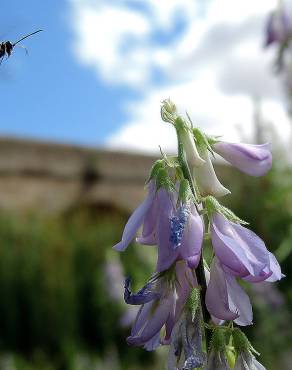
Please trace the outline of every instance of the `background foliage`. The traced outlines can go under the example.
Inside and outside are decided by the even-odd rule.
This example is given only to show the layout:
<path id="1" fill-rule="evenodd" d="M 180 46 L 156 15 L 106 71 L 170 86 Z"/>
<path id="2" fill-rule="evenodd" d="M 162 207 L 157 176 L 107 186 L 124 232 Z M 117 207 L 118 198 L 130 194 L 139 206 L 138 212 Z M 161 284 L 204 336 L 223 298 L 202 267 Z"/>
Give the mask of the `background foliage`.
<path id="1" fill-rule="evenodd" d="M 116 370 L 147 369 L 163 369 L 165 353 L 163 348 L 154 354 L 137 348 L 129 348 L 124 340 L 129 332 L 128 325 L 135 312 L 128 312 L 122 301 L 123 276 L 132 275 L 136 289 L 151 274 L 155 260 L 155 247 L 131 247 L 121 255 L 112 251 L 111 247 L 119 240 L 127 215 L 108 206 L 89 207 L 84 205 L 76 207 L 59 216 L 42 216 L 36 212 L 25 214 L 1 213 L 0 218 L 0 290 L 1 294 L 0 307 L 0 369 L 79 370 L 107 368 Z M 262 355 L 261 361 L 270 370 L 289 369 L 292 339 L 290 334 L 292 299 L 292 278 L 288 271 L 292 268 L 291 246 L 292 242 L 292 172 L 284 167 L 277 167 L 263 179 L 252 179 L 232 170 L 233 175 L 231 179 L 229 169 L 223 169 L 221 174 L 232 191 L 232 196 L 226 199 L 226 203 L 241 217 L 249 221 L 252 229 L 263 237 L 270 249 L 276 253 L 282 262 L 283 272 L 288 276 L 278 284 L 256 284 L 254 290 L 246 286 L 252 296 L 256 326 L 246 329 L 255 347 Z"/>

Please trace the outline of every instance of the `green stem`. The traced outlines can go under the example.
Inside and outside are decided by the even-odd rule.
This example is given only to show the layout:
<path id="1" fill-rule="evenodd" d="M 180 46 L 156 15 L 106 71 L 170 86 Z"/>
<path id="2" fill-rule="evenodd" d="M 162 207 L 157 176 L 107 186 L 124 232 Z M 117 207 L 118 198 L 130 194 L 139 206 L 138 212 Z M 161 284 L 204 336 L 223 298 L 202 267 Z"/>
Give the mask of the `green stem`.
<path id="1" fill-rule="evenodd" d="M 201 253 L 200 261 L 196 270 L 196 274 L 198 283 L 201 289 L 200 299 L 203 318 L 204 322 L 207 323 L 209 322 L 211 318 L 209 313 L 206 307 L 205 300 L 207 286 L 204 268 L 203 253 Z M 183 145 L 179 138 L 179 133 L 177 133 L 178 141 L 178 156 L 179 162 L 183 172 L 184 177 L 189 181 L 190 187 L 196 201 L 199 199 L 199 194 L 197 194 L 193 180 L 191 174 L 185 155 L 185 151 L 184 150 Z M 207 329 L 205 330 L 206 346 L 206 350 L 208 351 L 211 338 L 210 336 L 211 332 Z"/>

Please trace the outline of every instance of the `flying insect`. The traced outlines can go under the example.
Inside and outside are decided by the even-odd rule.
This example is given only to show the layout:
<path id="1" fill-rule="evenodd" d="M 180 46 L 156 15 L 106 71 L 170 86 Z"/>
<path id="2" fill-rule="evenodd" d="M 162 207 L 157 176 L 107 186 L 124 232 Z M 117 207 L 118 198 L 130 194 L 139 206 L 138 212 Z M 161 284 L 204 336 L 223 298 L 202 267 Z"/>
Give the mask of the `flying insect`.
<path id="1" fill-rule="evenodd" d="M 33 35 L 42 31 L 44 30 L 38 30 L 24 36 L 15 42 L 13 43 L 9 41 L 5 41 L 0 43 L 0 66 L 5 56 L 8 58 L 10 57 L 13 50 L 15 46 L 25 39 L 32 36 Z"/>

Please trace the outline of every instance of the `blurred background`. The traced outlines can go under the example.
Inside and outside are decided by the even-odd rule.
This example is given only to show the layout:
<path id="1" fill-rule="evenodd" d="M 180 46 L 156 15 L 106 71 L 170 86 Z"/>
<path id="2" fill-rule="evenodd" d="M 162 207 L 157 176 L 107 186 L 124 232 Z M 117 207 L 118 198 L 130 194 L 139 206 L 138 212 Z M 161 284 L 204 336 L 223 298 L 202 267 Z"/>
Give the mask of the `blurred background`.
<path id="1" fill-rule="evenodd" d="M 261 283 L 246 287 L 254 305 L 254 326 L 245 329 L 254 346 L 261 354 L 261 361 L 268 370 L 291 370 L 292 352 L 291 312 L 292 304 L 292 209 L 291 128 L 292 54 L 290 45 L 292 32 L 291 2 L 237 0 L 53 0 L 45 2 L 35 1 L 0 0 L 0 40 L 14 42 L 27 33 L 41 28 L 45 31 L 22 42 L 28 51 L 16 47 L 9 59 L 5 58 L 0 66 L 1 103 L 0 128 L 0 370 L 129 370 L 144 369 L 159 370 L 164 368 L 166 351 L 163 347 L 154 353 L 127 346 L 125 340 L 136 311 L 122 303 L 124 276 L 132 275 L 135 289 L 141 286 L 153 271 L 156 255 L 155 248 L 132 246 L 124 253 L 118 255 L 111 247 L 118 241 L 128 216 L 144 197 L 144 183 L 153 161 L 160 156 L 158 144 L 167 153 L 175 153 L 175 131 L 160 119 L 160 102 L 169 96 L 183 113 L 187 110 L 194 122 L 209 134 L 224 135 L 225 140 L 258 143 L 270 141 L 273 147 L 274 162 L 272 171 L 263 178 L 251 178 L 219 161 L 216 167 L 219 179 L 233 192 L 223 201 L 240 217 L 250 222 L 250 227 L 261 236 L 280 261 L 286 278 L 277 284 Z"/>

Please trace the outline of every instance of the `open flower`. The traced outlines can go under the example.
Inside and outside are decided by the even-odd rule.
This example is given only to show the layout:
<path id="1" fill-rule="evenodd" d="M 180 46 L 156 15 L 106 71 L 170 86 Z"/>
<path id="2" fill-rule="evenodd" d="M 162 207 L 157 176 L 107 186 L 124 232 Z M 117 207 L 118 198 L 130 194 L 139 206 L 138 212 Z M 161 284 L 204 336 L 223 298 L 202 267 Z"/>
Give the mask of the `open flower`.
<path id="1" fill-rule="evenodd" d="M 234 166 L 243 172 L 248 174 L 252 176 L 261 176 L 267 173 L 270 169 L 272 165 L 272 155 L 270 149 L 270 144 L 257 145 L 247 144 L 228 143 L 223 141 L 217 143 L 212 146 L 215 152 L 217 153 Z"/>
<path id="2" fill-rule="evenodd" d="M 194 205 L 181 203 L 177 208 L 169 196 L 165 191 L 161 191 L 159 195 L 160 198 L 157 225 L 157 234 L 158 254 L 157 271 L 163 271 L 170 267 L 176 260 L 184 259 L 190 267 L 194 268 L 198 265 L 200 257 L 203 238 L 204 227 L 203 222 Z"/>
<path id="3" fill-rule="evenodd" d="M 144 201 L 139 205 L 130 217 L 126 225 L 125 226 L 124 231 L 122 235 L 122 240 L 113 247 L 116 251 L 124 251 L 135 237 L 138 230 L 141 226 L 146 216 L 153 206 L 155 207 L 156 193 L 156 189 L 155 182 L 153 179 L 148 186 L 148 194 Z"/>
<path id="4" fill-rule="evenodd" d="M 220 261 L 224 270 L 229 272 L 232 275 L 244 278 L 248 281 L 255 282 L 267 280 L 268 278 L 272 276 L 276 279 L 281 278 L 280 268 L 275 258 L 267 249 L 264 243 L 255 233 L 239 224 L 228 220 L 227 218 L 220 214 L 215 212 L 212 216 L 211 229 L 211 236 L 213 248 L 216 255 Z"/>
<path id="5" fill-rule="evenodd" d="M 221 320 L 234 320 L 237 324 L 243 326 L 252 324 L 252 309 L 249 298 L 248 296 L 237 282 L 235 277 L 229 274 L 224 271 L 221 264 L 215 256 L 212 263 L 210 273 L 210 280 L 207 288 L 206 297 L 206 306 L 210 314 L 215 318 Z"/>
<path id="6" fill-rule="evenodd" d="M 140 291 L 135 294 L 130 291 L 130 280 L 126 278 L 124 298 L 126 303 L 134 305 L 141 305 L 132 328 L 131 334 L 127 339 L 128 344 L 136 346 L 143 346 L 148 350 L 153 350 L 160 344 L 169 344 L 173 328 L 175 324 L 179 319 L 190 292 L 197 284 L 195 277 L 191 269 L 189 269 L 184 261 L 179 261 L 172 270 L 162 273 L 154 275 Z M 165 326 L 165 334 L 164 338 L 159 337 L 162 327 Z"/>
<path id="7" fill-rule="evenodd" d="M 133 304 L 142 304 L 135 321 L 132 327 L 131 334 L 127 339 L 128 344 L 136 346 L 144 346 L 145 349 L 152 350 L 156 348 L 160 343 L 160 331 L 165 324 L 168 334 L 172 329 L 174 320 L 176 295 L 174 287 L 168 280 L 166 276 L 161 277 L 161 276 L 156 275 L 146 284 L 147 285 L 136 294 L 131 293 L 129 285 L 129 280 L 126 280 L 125 287 L 125 293 L 124 295 L 126 303 Z"/>
<path id="8" fill-rule="evenodd" d="M 148 195 L 133 213 L 126 224 L 121 241 L 113 247 L 119 251 L 124 251 L 133 239 L 143 223 L 142 235 L 136 239 L 139 243 L 149 245 L 158 245 L 158 254 L 157 271 L 160 272 L 166 270 L 177 260 L 183 259 L 187 261 L 188 265 L 193 268 L 197 267 L 200 257 L 204 228 L 202 218 L 198 213 L 195 206 L 189 202 L 177 201 L 178 196 L 176 191 L 170 191 L 163 187 L 157 190 L 153 179 L 148 186 Z"/>

